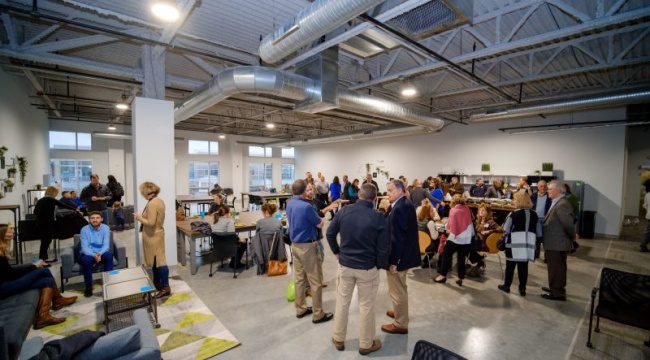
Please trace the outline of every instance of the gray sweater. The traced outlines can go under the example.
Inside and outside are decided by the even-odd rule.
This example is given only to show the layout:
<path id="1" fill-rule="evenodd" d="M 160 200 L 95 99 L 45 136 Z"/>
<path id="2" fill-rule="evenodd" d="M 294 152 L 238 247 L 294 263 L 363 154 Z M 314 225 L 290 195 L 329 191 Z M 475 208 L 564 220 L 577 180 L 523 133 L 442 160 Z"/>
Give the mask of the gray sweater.
<path id="1" fill-rule="evenodd" d="M 220 217 L 217 223 L 211 224 L 211 228 L 213 233 L 235 233 L 235 224 L 234 219 L 226 217 Z"/>
<path id="2" fill-rule="evenodd" d="M 278 231 L 282 231 L 282 225 L 281 221 L 273 217 L 263 218 L 257 221 L 256 228 L 256 232 L 267 234 L 272 234 Z"/>

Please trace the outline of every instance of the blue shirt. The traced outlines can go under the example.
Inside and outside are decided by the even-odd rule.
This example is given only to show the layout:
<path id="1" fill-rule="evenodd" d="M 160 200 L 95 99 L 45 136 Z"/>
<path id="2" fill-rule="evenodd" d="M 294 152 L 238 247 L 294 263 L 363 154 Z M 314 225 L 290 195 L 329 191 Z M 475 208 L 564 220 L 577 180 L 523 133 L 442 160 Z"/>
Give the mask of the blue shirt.
<path id="1" fill-rule="evenodd" d="M 442 189 L 438 188 L 436 188 L 431 192 L 430 199 L 433 205 L 436 206 L 437 204 L 441 204 L 437 210 L 439 211 L 444 210 L 444 205 L 442 204 L 444 196 Z"/>
<path id="2" fill-rule="evenodd" d="M 333 201 L 338 200 L 341 196 L 341 184 L 339 183 L 331 183 L 330 186 L 330 190 L 331 200 Z"/>
<path id="3" fill-rule="evenodd" d="M 109 250 L 110 242 L 110 229 L 107 225 L 101 224 L 96 230 L 90 223 L 82 228 L 80 233 L 81 241 L 81 253 L 90 256 L 95 256 L 95 254 L 103 254 Z"/>
<path id="4" fill-rule="evenodd" d="M 321 219 L 313 208 L 310 202 L 303 200 L 300 196 L 294 195 L 287 203 L 286 213 L 289 224 L 289 233 L 291 241 L 297 243 L 305 243 L 314 241 L 318 239 L 318 234 L 316 226 L 320 224 L 322 220 Z"/>

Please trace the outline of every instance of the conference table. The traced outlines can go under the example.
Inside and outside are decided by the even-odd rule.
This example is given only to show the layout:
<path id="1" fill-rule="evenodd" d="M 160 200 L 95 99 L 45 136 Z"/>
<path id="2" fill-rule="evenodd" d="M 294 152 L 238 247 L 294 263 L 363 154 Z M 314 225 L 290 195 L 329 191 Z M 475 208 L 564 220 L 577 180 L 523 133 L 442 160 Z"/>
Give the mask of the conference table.
<path id="1" fill-rule="evenodd" d="M 257 197 L 261 198 L 265 202 L 271 199 L 277 199 L 279 205 L 280 199 L 288 199 L 293 196 L 289 193 L 282 193 L 276 192 L 274 193 L 266 191 L 258 191 L 256 192 L 242 192 L 241 205 L 242 203 L 242 209 L 244 209 L 244 196 L 249 196 L 249 205 L 251 201 L 251 197 Z"/>
<path id="2" fill-rule="evenodd" d="M 185 266 L 187 262 L 187 244 L 189 244 L 190 266 L 191 274 L 194 275 L 198 270 L 196 243 L 196 239 L 206 237 L 204 233 L 192 230 L 191 223 L 195 221 L 201 221 L 212 224 L 212 217 L 200 217 L 188 217 L 184 220 L 176 221 L 177 233 L 177 261 Z M 248 238 L 251 239 L 251 232 L 255 230 L 257 221 L 263 218 L 262 211 L 255 211 L 253 212 L 240 212 L 235 218 L 235 230 L 237 234 L 244 232 L 249 232 Z"/>

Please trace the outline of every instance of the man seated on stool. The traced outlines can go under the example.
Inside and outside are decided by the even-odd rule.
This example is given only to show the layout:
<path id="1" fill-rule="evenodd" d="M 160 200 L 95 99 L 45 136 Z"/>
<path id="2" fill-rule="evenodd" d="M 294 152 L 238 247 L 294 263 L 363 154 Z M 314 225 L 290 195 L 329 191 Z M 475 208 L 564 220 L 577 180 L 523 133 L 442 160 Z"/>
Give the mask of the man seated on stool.
<path id="1" fill-rule="evenodd" d="M 113 270 L 113 255 L 110 251 L 110 228 L 103 223 L 102 213 L 95 211 L 89 213 L 90 224 L 83 227 L 80 232 L 81 242 L 81 250 L 79 262 L 83 270 L 85 285 L 84 297 L 88 297 L 92 296 L 92 279 L 93 267 L 101 263 L 104 265 L 104 271 L 109 271 Z"/>

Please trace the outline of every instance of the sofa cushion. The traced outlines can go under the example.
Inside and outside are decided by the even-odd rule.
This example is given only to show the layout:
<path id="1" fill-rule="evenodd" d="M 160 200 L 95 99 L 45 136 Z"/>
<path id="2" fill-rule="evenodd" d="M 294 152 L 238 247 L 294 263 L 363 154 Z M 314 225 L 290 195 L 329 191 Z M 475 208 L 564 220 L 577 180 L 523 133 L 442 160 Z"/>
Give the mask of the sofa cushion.
<path id="1" fill-rule="evenodd" d="M 78 359 L 106 360 L 114 359 L 136 351 L 140 349 L 140 329 L 134 325 L 126 328 L 119 330 L 101 337 L 92 345 L 80 352 L 76 357 Z"/>
<path id="2" fill-rule="evenodd" d="M 32 324 L 35 314 L 32 304 L 24 304 L 0 309 L 0 323 L 4 328 L 4 336 L 10 358 L 17 358 L 24 340 L 27 336 Z"/>
<path id="3" fill-rule="evenodd" d="M 40 291 L 38 290 L 30 290 L 8 297 L 9 298 L 0 299 L 0 309 L 9 308 L 18 305 L 30 304 L 33 305 L 33 308 L 36 309 L 38 302 Z"/>

